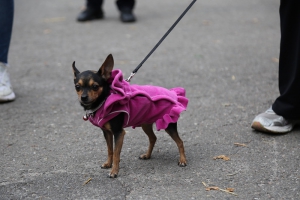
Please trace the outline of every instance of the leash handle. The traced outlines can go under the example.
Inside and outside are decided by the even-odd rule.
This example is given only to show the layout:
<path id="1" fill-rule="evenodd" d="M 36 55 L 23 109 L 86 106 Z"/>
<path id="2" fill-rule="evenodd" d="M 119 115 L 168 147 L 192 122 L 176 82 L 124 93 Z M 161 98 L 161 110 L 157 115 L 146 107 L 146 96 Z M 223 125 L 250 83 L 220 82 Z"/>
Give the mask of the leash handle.
<path id="1" fill-rule="evenodd" d="M 125 80 L 128 82 L 130 82 L 131 78 L 136 74 L 139 69 L 143 64 L 151 55 L 156 49 L 163 41 L 174 28 L 183 17 L 189 10 L 197 0 L 193 0 L 190 4 L 185 10 L 179 17 L 175 22 L 164 35 L 154 47 L 143 60 L 132 72 L 128 79 Z"/>

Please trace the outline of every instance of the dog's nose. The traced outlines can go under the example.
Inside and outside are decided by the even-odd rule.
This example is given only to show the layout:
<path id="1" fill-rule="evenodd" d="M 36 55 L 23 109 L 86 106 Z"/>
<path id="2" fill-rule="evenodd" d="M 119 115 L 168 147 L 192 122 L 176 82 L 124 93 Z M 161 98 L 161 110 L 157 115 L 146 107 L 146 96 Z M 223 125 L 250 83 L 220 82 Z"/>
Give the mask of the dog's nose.
<path id="1" fill-rule="evenodd" d="M 85 102 L 86 101 L 88 100 L 88 96 L 87 95 L 83 95 L 82 97 L 81 95 L 81 101 Z"/>

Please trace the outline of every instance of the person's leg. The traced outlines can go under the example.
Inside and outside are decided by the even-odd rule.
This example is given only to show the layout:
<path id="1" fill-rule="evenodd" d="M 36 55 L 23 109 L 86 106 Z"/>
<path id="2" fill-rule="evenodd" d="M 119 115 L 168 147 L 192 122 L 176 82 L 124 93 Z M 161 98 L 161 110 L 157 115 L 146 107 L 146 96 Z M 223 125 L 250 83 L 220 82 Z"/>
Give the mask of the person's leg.
<path id="1" fill-rule="evenodd" d="M 101 0 L 87 0 L 86 3 L 86 7 L 99 8 L 103 7 L 102 6 L 103 1 Z"/>
<path id="2" fill-rule="evenodd" d="M 279 67 L 279 86 L 280 96 L 277 98 L 272 107 L 275 113 L 288 119 L 300 119 L 300 11 L 300 0 L 285 0 L 281 2 L 280 10 L 281 30 L 281 37 Z"/>
<path id="3" fill-rule="evenodd" d="M 8 64 L 6 63 L 8 63 L 7 58 L 8 60 L 8 54 L 11 36 L 12 31 L 14 6 L 14 2 L 11 0 L 1 0 L 0 3 L 0 36 L 1 34 L 0 41 L 0 62 Z"/>
<path id="4" fill-rule="evenodd" d="M 102 10 L 102 8 L 103 0 L 87 0 L 86 2 L 86 6 L 85 10 L 84 10 L 78 15 L 77 20 L 77 21 L 82 22 L 97 19 L 102 19 L 104 18 L 104 14 Z"/>
<path id="5" fill-rule="evenodd" d="M 132 22 L 136 21 L 136 19 L 133 13 L 134 6 L 135 4 L 135 0 L 117 0 L 116 3 L 117 6 L 121 14 L 120 13 L 120 18 L 122 22 Z"/>
<path id="6" fill-rule="evenodd" d="M 274 133 L 285 133 L 291 131 L 296 124 L 300 123 L 300 11 L 300 1 L 296 0 L 281 0 L 280 9 L 280 18 L 281 36 L 279 70 L 279 86 L 280 96 L 276 99 L 271 108 L 255 117 L 252 123 L 251 127 L 258 131 Z"/>
<path id="7" fill-rule="evenodd" d="M 0 100 L 1 102 L 6 101 L 10 101 L 15 99 L 15 95 L 13 91 L 12 90 L 7 70 L 8 64 L 8 55 L 10 42 L 12 31 L 13 20 L 14 8 L 14 4 L 13 0 L 1 0 L 0 3 Z"/>

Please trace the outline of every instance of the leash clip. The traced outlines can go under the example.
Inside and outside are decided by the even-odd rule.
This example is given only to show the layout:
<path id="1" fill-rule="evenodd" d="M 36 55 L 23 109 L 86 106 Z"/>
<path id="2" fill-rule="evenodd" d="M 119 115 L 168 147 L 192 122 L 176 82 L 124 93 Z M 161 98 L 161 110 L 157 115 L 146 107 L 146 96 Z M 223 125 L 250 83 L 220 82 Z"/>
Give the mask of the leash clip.
<path id="1" fill-rule="evenodd" d="M 125 80 L 128 82 L 130 82 L 131 78 L 137 73 L 133 73 L 133 71 L 130 76 Z"/>

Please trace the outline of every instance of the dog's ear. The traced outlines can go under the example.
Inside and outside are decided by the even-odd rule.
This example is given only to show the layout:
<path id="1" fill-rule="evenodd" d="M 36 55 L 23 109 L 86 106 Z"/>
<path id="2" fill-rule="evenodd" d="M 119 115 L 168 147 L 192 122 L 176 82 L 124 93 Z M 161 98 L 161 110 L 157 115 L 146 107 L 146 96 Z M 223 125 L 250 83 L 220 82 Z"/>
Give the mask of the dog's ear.
<path id="1" fill-rule="evenodd" d="M 104 62 L 97 73 L 105 79 L 107 80 L 111 77 L 111 73 L 113 69 L 114 64 L 114 60 L 112 54 L 109 54 Z"/>
<path id="2" fill-rule="evenodd" d="M 80 73 L 76 67 L 75 66 L 75 60 L 72 65 L 74 75 L 74 79 L 76 79 L 77 75 Z"/>

